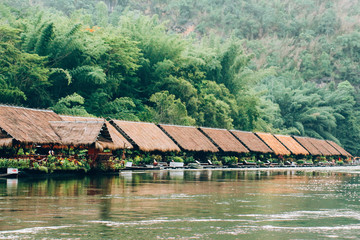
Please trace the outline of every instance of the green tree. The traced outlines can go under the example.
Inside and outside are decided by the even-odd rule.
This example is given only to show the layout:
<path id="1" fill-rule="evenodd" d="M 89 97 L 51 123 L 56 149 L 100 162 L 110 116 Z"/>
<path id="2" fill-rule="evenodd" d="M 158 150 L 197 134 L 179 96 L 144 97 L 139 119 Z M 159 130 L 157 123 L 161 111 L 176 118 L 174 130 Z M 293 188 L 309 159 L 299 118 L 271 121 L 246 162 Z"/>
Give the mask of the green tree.
<path id="1" fill-rule="evenodd" d="M 171 94 L 170 95 L 168 91 L 159 92 L 154 94 L 150 97 L 150 101 L 155 104 L 154 111 L 154 118 L 155 122 L 161 123 L 165 123 L 181 125 L 195 125 L 195 120 L 188 116 L 185 104 L 180 101 L 179 99 L 175 99 L 175 96 Z"/>

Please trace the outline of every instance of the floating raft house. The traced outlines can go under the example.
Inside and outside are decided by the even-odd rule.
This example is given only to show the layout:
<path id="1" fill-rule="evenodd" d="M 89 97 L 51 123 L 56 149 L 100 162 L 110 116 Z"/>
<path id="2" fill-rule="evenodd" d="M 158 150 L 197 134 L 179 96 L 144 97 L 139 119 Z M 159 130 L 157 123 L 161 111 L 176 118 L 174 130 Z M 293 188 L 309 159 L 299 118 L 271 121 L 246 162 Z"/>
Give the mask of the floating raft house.
<path id="1" fill-rule="evenodd" d="M 33 145 L 47 147 L 55 146 L 59 148 L 73 146 L 86 147 L 97 151 L 135 148 L 148 152 L 156 151 L 165 152 L 175 152 L 184 151 L 201 152 L 246 153 L 250 152 L 261 153 L 273 153 L 277 155 L 293 155 L 336 156 L 352 157 L 350 153 L 333 141 L 316 139 L 307 137 L 276 135 L 268 133 L 258 133 L 202 127 L 194 127 L 160 124 L 114 120 L 108 121 L 102 118 L 58 115 L 52 111 L 0 105 L 0 147 L 25 146 Z"/>

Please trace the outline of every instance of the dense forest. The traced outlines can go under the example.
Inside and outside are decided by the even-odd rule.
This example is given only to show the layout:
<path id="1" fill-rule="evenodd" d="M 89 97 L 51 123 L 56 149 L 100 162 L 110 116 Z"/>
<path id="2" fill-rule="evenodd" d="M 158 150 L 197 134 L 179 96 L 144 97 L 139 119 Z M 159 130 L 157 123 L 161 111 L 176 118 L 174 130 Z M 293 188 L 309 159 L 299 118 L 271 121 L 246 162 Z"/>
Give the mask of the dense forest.
<path id="1" fill-rule="evenodd" d="M 360 99 L 358 94 L 360 82 L 360 1 L 340 0 L 198 0 L 110 0 L 106 1 L 86 0 L 1 0 L 0 5 L 0 103 L 39 108 L 49 108 L 58 113 L 85 116 L 89 115 L 128 120 L 168 123 L 300 135 L 333 140 L 342 145 L 353 154 L 360 154 Z"/>

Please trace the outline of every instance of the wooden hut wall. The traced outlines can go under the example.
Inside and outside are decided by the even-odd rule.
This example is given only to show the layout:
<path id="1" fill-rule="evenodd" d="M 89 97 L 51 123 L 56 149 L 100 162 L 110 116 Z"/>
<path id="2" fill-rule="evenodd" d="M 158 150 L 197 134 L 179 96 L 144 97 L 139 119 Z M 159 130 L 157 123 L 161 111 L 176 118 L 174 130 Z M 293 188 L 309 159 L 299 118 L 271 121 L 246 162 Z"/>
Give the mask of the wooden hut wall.
<path id="1" fill-rule="evenodd" d="M 49 121 L 61 121 L 61 118 L 57 114 L 52 111 L 46 110 L 41 110 L 18 107 L 15 107 L 0 105 L 0 127 L 8 133 L 12 137 L 18 141 L 24 143 L 36 143 L 40 144 L 59 143 L 60 141 L 59 137 L 52 128 Z"/>
<path id="2" fill-rule="evenodd" d="M 300 144 L 312 155 L 322 155 L 322 154 L 317 147 L 313 145 L 312 141 L 310 141 L 310 138 L 306 137 L 295 136 L 291 136 Z"/>
<path id="3" fill-rule="evenodd" d="M 250 151 L 235 137 L 227 130 L 225 129 L 218 129 L 201 127 L 200 130 L 210 138 L 222 151 L 226 152 L 247 153 Z"/>
<path id="4" fill-rule="evenodd" d="M 292 154 L 297 155 L 308 155 L 309 153 L 305 148 L 300 145 L 297 141 L 290 136 L 280 135 L 274 135 L 281 143 L 289 149 Z"/>
<path id="5" fill-rule="evenodd" d="M 269 133 L 256 133 L 256 135 L 262 139 L 274 152 L 275 154 L 280 155 L 290 155 L 291 153 L 287 148 L 272 135 Z"/>
<path id="6" fill-rule="evenodd" d="M 173 151 L 180 151 L 180 149 L 162 130 L 153 123 L 135 122 L 115 120 L 112 120 L 112 122 L 118 129 L 122 131 L 138 146 L 140 150 L 147 151 L 160 151 L 164 152 Z"/>
<path id="7" fill-rule="evenodd" d="M 349 153 L 344 149 L 336 143 L 332 141 L 328 140 L 327 141 L 328 143 L 338 151 L 339 151 L 342 156 L 344 156 L 348 157 L 353 156 Z"/>
<path id="8" fill-rule="evenodd" d="M 260 139 L 253 133 L 251 132 L 247 132 L 235 130 L 230 130 L 230 132 L 246 146 L 249 150 L 253 152 L 268 153 L 273 153 L 273 151 Z"/>
<path id="9" fill-rule="evenodd" d="M 165 125 L 161 124 L 160 126 L 171 138 L 175 140 L 178 145 L 183 149 L 189 151 L 195 151 L 214 152 L 218 152 L 219 150 L 209 139 L 196 128 L 195 127 L 179 126 L 169 125 Z"/>

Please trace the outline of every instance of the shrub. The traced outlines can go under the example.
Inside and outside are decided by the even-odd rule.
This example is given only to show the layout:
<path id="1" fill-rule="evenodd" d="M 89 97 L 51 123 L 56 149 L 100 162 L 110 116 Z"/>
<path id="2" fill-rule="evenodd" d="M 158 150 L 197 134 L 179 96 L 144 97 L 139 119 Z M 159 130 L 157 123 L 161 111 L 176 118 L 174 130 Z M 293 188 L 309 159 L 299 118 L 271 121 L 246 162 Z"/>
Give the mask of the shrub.
<path id="1" fill-rule="evenodd" d="M 222 166 L 222 162 L 217 160 L 218 161 L 214 161 L 212 162 L 214 166 L 215 165 Z"/>
<path id="2" fill-rule="evenodd" d="M 143 158 L 139 156 L 136 156 L 133 160 L 133 164 L 135 165 L 139 165 L 141 161 L 142 163 L 143 159 Z"/>
<path id="3" fill-rule="evenodd" d="M 195 163 L 195 161 L 194 157 L 190 156 L 192 157 L 188 157 L 184 159 L 184 163 L 187 164 L 191 163 Z"/>
<path id="4" fill-rule="evenodd" d="M 299 165 L 302 165 L 306 162 L 303 160 L 298 160 L 295 162 Z"/>
<path id="5" fill-rule="evenodd" d="M 184 159 L 181 157 L 175 156 L 170 159 L 173 160 L 175 162 L 184 162 Z"/>
<path id="6" fill-rule="evenodd" d="M 336 161 L 336 164 L 341 166 L 344 165 L 344 162 L 340 160 L 341 161 Z"/>
<path id="7" fill-rule="evenodd" d="M 238 163 L 238 158 L 234 156 L 229 157 L 227 156 L 225 157 L 223 157 L 223 161 L 224 165 L 233 165 Z"/>

